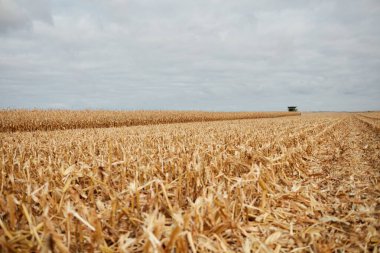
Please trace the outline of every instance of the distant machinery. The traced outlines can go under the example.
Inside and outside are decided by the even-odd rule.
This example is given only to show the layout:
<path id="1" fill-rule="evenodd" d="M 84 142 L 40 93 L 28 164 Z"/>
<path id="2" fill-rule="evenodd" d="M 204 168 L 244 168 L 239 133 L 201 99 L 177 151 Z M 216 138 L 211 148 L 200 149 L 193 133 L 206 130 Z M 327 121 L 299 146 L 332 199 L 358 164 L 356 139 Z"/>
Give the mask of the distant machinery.
<path id="1" fill-rule="evenodd" d="M 297 112 L 298 110 L 297 111 L 297 106 L 288 106 L 288 111 L 291 112 Z"/>

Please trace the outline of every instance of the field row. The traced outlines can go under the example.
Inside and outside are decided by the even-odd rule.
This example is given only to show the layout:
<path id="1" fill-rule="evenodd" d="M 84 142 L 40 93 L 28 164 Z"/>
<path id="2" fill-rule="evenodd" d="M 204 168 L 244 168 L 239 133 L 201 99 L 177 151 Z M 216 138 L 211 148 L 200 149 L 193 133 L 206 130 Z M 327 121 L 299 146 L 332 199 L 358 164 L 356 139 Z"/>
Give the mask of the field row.
<path id="1" fill-rule="evenodd" d="M 375 114 L 377 115 L 371 114 L 373 115 L 369 114 L 359 114 L 355 116 L 357 117 L 356 118 L 363 122 L 370 127 L 376 131 L 380 131 L 380 114 Z"/>
<path id="2" fill-rule="evenodd" d="M 288 116 L 299 116 L 301 113 L 293 112 L 213 112 L 191 111 L 108 111 L 100 110 L 96 111 L 92 110 L 86 111 L 54 110 L 0 110 L 0 132 L 32 131 L 39 130 L 58 130 L 71 129 L 94 128 L 116 127 L 125 126 L 147 125 L 173 123 L 198 122 L 226 120 L 265 118 L 270 118 Z"/>
<path id="3" fill-rule="evenodd" d="M 226 121 L 97 129 L 83 129 L 48 132 L 0 133 L 0 165 L 1 173 L 0 198 L 1 220 L 0 245 L 10 251 L 53 250 L 63 252 L 85 251 L 124 252 L 280 252 L 293 250 L 323 252 L 335 249 L 360 251 L 374 249 L 380 242 L 378 205 L 380 171 L 373 170 L 379 166 L 379 135 L 357 118 L 348 114 L 309 114 L 305 116 L 270 119 Z"/>

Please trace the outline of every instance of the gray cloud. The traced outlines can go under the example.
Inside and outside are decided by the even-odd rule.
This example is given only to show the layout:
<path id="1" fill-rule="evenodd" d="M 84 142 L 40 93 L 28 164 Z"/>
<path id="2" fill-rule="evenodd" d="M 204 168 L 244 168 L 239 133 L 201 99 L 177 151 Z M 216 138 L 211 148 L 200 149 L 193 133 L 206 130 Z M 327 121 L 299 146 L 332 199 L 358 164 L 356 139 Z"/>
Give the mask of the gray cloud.
<path id="1" fill-rule="evenodd" d="M 380 4 L 377 0 L 351 1 L 233 1 L 203 1 L 145 0 L 133 1 L 111 0 L 51 1 L 3 0 L 0 5 L 0 107 L 146 109 L 260 110 L 283 110 L 288 104 L 297 104 L 304 110 L 363 110 L 380 109 L 380 46 Z"/>
<path id="2" fill-rule="evenodd" d="M 50 5 L 48 0 L 35 0 L 31 1 L 27 0 L 0 0 L 0 33 L 8 32 L 14 30 L 25 29 L 25 28 L 29 29 L 33 26 L 33 21 L 37 21 L 46 22 L 51 24 L 52 18 L 50 12 Z"/>

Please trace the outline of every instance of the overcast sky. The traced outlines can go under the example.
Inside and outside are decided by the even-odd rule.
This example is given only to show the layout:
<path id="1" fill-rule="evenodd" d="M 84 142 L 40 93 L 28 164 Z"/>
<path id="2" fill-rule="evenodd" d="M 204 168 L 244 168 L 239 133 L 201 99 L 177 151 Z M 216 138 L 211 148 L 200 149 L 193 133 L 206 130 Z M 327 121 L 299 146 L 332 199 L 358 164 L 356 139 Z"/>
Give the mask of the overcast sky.
<path id="1" fill-rule="evenodd" d="M 124 0 L 0 0 L 0 108 L 128 109 L 176 109 L 232 111 L 253 111 L 284 110 L 289 105 L 298 105 L 301 110 L 380 110 L 380 0 L 358 0 L 327 1 L 215 0 Z"/>

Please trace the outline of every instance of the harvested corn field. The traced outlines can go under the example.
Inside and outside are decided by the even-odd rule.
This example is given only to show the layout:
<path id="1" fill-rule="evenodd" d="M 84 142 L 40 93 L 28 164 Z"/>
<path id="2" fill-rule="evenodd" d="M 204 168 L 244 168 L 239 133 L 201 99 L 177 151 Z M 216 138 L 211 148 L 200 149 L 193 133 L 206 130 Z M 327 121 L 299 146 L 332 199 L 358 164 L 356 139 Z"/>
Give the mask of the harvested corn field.
<path id="1" fill-rule="evenodd" d="M 380 143 L 378 114 L 311 113 L 295 117 L 225 121 L 109 128 L 0 133 L 0 168 L 1 172 L 0 201 L 0 243 L 2 252 L 81 252 L 85 251 L 106 252 L 343 252 L 378 252 L 380 243 Z"/>

